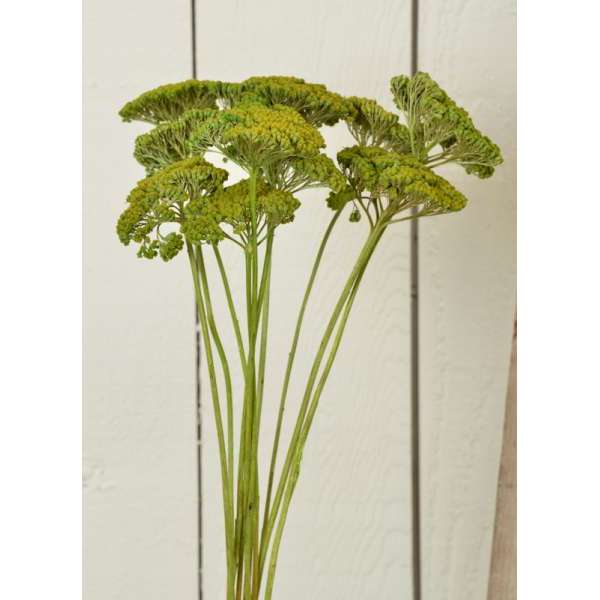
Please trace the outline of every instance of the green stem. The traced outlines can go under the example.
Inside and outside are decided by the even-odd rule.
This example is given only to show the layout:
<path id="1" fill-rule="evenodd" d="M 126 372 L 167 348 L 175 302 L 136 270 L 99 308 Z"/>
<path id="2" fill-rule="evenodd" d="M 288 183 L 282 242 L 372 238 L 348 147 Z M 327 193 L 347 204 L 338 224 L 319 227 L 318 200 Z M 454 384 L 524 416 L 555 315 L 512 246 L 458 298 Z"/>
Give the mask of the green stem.
<path id="1" fill-rule="evenodd" d="M 269 303 L 270 297 L 270 287 L 273 243 L 274 241 L 274 231 L 271 229 L 268 235 L 258 300 L 261 327 L 258 371 L 257 386 L 257 396 L 256 427 L 254 433 L 257 443 L 259 438 L 264 386 L 264 382 L 266 366 L 266 356 L 268 336 Z"/>
<path id="2" fill-rule="evenodd" d="M 217 245 L 215 244 L 213 248 L 215 256 L 225 292 L 228 306 L 233 326 L 239 353 L 241 366 L 243 370 L 245 369 L 246 359 L 246 355 L 240 326 L 228 279 L 221 255 Z"/>
<path id="3" fill-rule="evenodd" d="M 259 516 L 258 469 L 258 457 L 259 441 L 265 378 L 268 335 L 271 272 L 274 237 L 274 228 L 269 228 L 266 247 L 258 302 L 261 318 L 260 349 L 259 353 L 257 398 L 253 432 L 252 451 L 255 468 L 253 472 L 253 484 L 255 492 L 256 511 L 253 532 L 253 587 L 252 594 L 253 600 L 258 600 L 260 587 Z"/>
<path id="4" fill-rule="evenodd" d="M 381 238 L 384 230 L 383 228 L 376 237 L 375 241 L 365 259 L 361 269 L 357 275 L 350 294 L 347 300 L 329 355 L 315 391 L 307 416 L 294 453 L 294 460 L 275 536 L 271 553 L 265 596 L 265 600 L 271 600 L 275 574 L 279 550 L 292 496 L 299 476 L 302 456 L 307 437 L 310 430 L 319 401 L 329 375 L 343 336 L 350 312 L 366 268 L 378 242 Z"/>
<path id="5" fill-rule="evenodd" d="M 379 234 L 385 227 L 382 219 L 370 233 L 362 249 L 335 307 L 322 339 L 311 369 L 305 391 L 288 450 L 271 510 L 269 516 L 264 538 L 263 569 L 266 553 L 283 496 L 292 465 L 296 447 L 317 376 L 323 358 L 337 322 L 351 292 L 355 281 L 362 269 L 365 261 L 369 257 L 379 238 Z"/>
<path id="6" fill-rule="evenodd" d="M 226 390 L 227 414 L 227 439 L 228 461 L 228 475 L 229 495 L 230 505 L 229 510 L 231 515 L 233 515 L 234 471 L 234 425 L 232 384 L 228 360 L 216 325 L 203 255 L 202 249 L 199 245 L 196 252 L 197 262 L 199 267 L 208 323 L 222 367 Z M 233 561 L 233 546 L 229 548 L 230 554 L 230 560 Z"/>
<path id="7" fill-rule="evenodd" d="M 203 338 L 211 388 L 211 393 L 219 450 L 221 472 L 226 542 L 228 550 L 227 554 L 228 572 L 230 568 L 229 561 L 230 557 L 229 546 L 232 542 L 231 535 L 231 528 L 232 516 L 229 509 L 231 505 L 229 495 L 227 457 L 223 424 L 219 400 L 218 389 L 211 344 L 209 335 L 206 312 L 201 288 L 197 262 L 194 250 L 190 243 L 186 242 L 188 256 L 192 273 L 197 309 Z"/>
<path id="8" fill-rule="evenodd" d="M 253 556 L 253 547 L 252 541 L 256 520 L 255 516 L 258 508 L 257 469 L 254 450 L 254 434 L 256 426 L 257 408 L 256 375 L 256 342 L 258 330 L 258 322 L 260 314 L 258 303 L 258 254 L 257 231 L 257 170 L 251 170 L 249 181 L 249 200 L 251 217 L 250 246 L 250 290 L 246 292 L 250 302 L 248 313 L 249 319 L 248 325 L 249 341 L 245 401 L 248 406 L 248 425 L 246 435 L 246 465 L 244 513 L 244 524 L 242 536 L 244 551 L 244 600 L 250 600 L 253 570 L 252 566 Z"/>
<path id="9" fill-rule="evenodd" d="M 295 358 L 304 316 L 321 261 L 330 236 L 343 209 L 339 209 L 333 216 L 325 232 L 317 253 L 308 281 L 298 316 L 296 324 L 291 347 L 288 358 L 281 395 L 270 464 L 261 538 L 260 555 L 260 574 L 262 574 L 266 550 L 265 544 L 269 513 L 280 438 L 289 384 Z"/>

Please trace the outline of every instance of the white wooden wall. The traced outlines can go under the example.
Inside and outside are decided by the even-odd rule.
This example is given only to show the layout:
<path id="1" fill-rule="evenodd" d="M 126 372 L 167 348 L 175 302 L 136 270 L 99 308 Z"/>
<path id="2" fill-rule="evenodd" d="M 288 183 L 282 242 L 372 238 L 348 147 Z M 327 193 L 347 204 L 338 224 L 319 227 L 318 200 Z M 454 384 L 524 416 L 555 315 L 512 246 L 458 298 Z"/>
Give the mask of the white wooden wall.
<path id="1" fill-rule="evenodd" d="M 196 545 L 193 310 L 187 265 L 183 259 L 167 264 L 139 260 L 117 241 L 113 226 L 129 189 L 143 175 L 131 156 L 133 139 L 144 127 L 120 123 L 116 113 L 124 102 L 147 88 L 191 77 L 191 0 L 87 0 L 85 8 L 85 412 L 85 600 L 196 599 Z M 421 0 L 420 64 L 471 110 L 480 126 L 502 145 L 508 162 L 491 181 L 479 182 L 452 171 L 453 179 L 472 200 L 466 213 L 421 224 L 421 295 L 424 515 L 424 600 L 485 599 L 514 295 L 514 7 L 512 1 L 484 2 Z M 288 600 L 318 598 L 357 600 L 410 598 L 410 583 L 408 227 L 388 233 L 362 286 L 345 340 L 322 402 L 305 458 L 279 561 L 277 596 Z M 324 83 L 340 93 L 373 96 L 391 109 L 387 83 L 392 75 L 410 71 L 410 0 L 341 1 L 211 0 L 197 2 L 197 77 L 238 80 L 254 74 L 293 74 Z M 269 372 L 263 433 L 272 434 L 285 357 L 298 304 L 318 242 L 329 216 L 320 192 L 304 193 L 295 224 L 282 228 L 276 245 Z M 316 347 L 331 307 L 365 233 L 362 227 L 343 223 L 332 242 L 309 310 L 290 396 L 292 417 L 309 363 L 303 353 Z M 223 598 L 222 522 L 212 413 L 204 396 L 204 599 Z M 332 151 L 349 141 L 342 127 L 325 132 Z M 234 251 L 224 253 L 230 268 L 241 276 Z M 224 329 L 229 325 L 224 312 L 218 313 Z"/>
<path id="2" fill-rule="evenodd" d="M 132 158 L 132 137 L 143 130 L 141 126 L 121 124 L 117 114 L 124 101 L 160 82 L 190 77 L 190 9 L 188 0 L 89 0 L 85 2 L 84 191 L 84 533 L 84 592 L 86 600 L 164 600 L 172 598 L 193 600 L 196 593 L 194 443 L 194 397 L 193 308 L 189 278 L 184 261 L 166 265 L 137 259 L 133 250 L 119 245 L 115 232 L 115 220 L 123 208 L 125 195 L 144 173 Z"/>
<path id="3" fill-rule="evenodd" d="M 516 294 L 516 8 L 513 0 L 420 0 L 419 67 L 431 73 L 470 112 L 478 126 L 500 145 L 506 162 L 490 180 L 480 180 L 452 167 L 446 173 L 471 201 L 464 212 L 420 222 L 421 285 L 420 292 L 421 371 L 424 575 L 423 600 L 485 600 L 495 511 L 495 501 Z"/>

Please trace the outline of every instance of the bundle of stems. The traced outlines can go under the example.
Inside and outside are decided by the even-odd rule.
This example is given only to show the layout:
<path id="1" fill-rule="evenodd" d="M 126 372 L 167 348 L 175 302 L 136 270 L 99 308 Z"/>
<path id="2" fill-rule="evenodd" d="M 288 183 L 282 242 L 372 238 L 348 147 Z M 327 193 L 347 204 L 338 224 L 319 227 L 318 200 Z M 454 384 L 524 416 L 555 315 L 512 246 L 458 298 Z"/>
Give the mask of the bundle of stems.
<path id="1" fill-rule="evenodd" d="M 287 77 L 253 78 L 239 84 L 193 81 L 156 88 L 127 104 L 120 113 L 125 120 L 141 119 L 157 126 L 137 140 L 135 157 L 146 167 L 148 176 L 133 189 L 117 228 L 121 241 L 140 243 L 139 256 L 170 260 L 185 247 L 189 260 L 206 364 L 218 443 L 222 491 L 227 573 L 226 600 L 271 600 L 282 537 L 300 472 L 303 452 L 364 274 L 386 229 L 394 223 L 461 210 L 467 200 L 431 168 L 451 161 L 482 177 L 488 177 L 502 159 L 496 146 L 476 130 L 467 114 L 450 99 L 428 75 L 420 73 L 411 78 L 402 76 L 392 79 L 393 97 L 406 122 L 366 98 L 343 98 L 322 86 Z M 308 187 L 329 187 L 328 204 L 334 212 L 319 245 L 298 312 L 281 389 L 266 483 L 261 486 L 259 455 L 267 360 L 273 254 L 280 225 L 291 222 L 299 204 L 294 194 Z M 348 209 L 351 222 L 367 221 L 368 231 L 356 260 L 336 301 L 314 355 L 287 447 L 282 454 L 282 430 L 292 374 L 305 314 L 329 240 L 341 216 Z M 244 382 L 237 444 L 232 369 L 213 307 L 207 253 L 214 258 L 237 346 L 237 358 Z M 358 144 L 338 152 L 338 166 L 319 151 L 324 144 L 317 128 L 344 120 Z M 235 298 L 218 244 L 233 241 L 243 253 L 245 299 Z M 207 152 L 216 153 L 245 170 L 249 179 L 224 188 L 227 172 L 203 159 Z M 165 234 L 160 230 L 167 222 L 180 228 Z"/>

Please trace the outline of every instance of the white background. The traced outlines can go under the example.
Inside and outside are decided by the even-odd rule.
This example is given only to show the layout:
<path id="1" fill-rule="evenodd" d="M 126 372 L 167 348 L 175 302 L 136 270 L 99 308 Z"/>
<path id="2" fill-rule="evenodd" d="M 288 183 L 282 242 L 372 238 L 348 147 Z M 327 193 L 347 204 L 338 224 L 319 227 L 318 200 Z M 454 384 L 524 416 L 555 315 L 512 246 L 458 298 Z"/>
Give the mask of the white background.
<path id="1" fill-rule="evenodd" d="M 84 24 L 84 433 L 85 538 L 84 591 L 87 600 L 175 597 L 192 600 L 196 594 L 196 509 L 194 467 L 193 313 L 190 278 L 183 258 L 168 264 L 141 261 L 117 242 L 113 227 L 129 189 L 144 175 L 131 157 L 133 138 L 145 127 L 121 124 L 116 114 L 123 103 L 152 86 L 191 77 L 190 1 L 153 2 L 86 2 Z M 492 181 L 477 181 L 452 168 L 446 174 L 472 201 L 463 214 L 424 221 L 421 227 L 421 336 L 423 464 L 424 594 L 433 600 L 485 597 L 515 295 L 515 10 L 511 0 L 488 5 L 455 1 L 421 3 L 419 63 L 471 112 L 477 124 L 502 146 L 506 162 Z M 308 447 L 278 567 L 277 593 L 286 598 L 396 598 L 410 595 L 408 227 L 399 227 L 388 234 L 365 280 Z M 315 2 L 199 2 L 196 22 L 198 78 L 237 80 L 256 74 L 293 74 L 324 83 L 340 93 L 372 96 L 390 109 L 389 78 L 410 69 L 410 2 Z M 263 432 L 270 441 L 291 326 L 316 247 L 329 217 L 321 192 L 306 193 L 295 224 L 281 231 L 275 256 L 269 376 L 266 394 Z M 319 279 L 302 340 L 289 414 L 297 401 L 311 348 L 316 347 L 328 311 L 350 268 L 364 231 L 347 223 L 339 228 Z M 220 489 L 210 404 L 203 403 L 204 597 L 220 598 L 224 579 Z M 332 153 L 351 140 L 341 126 L 326 132 Z M 234 281 L 241 281 L 240 256 L 225 252 Z M 221 323 L 227 323 L 225 310 L 217 310 Z"/>

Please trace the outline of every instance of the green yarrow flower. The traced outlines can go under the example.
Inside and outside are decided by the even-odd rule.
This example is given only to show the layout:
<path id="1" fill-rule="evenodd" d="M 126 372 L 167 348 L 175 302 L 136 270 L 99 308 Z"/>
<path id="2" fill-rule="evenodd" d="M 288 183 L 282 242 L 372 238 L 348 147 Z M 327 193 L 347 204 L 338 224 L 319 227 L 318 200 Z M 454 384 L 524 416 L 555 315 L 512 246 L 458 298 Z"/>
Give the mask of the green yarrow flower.
<path id="1" fill-rule="evenodd" d="M 220 127 L 223 120 L 228 121 L 231 117 L 230 110 L 220 111 L 212 109 L 199 110 L 193 109 L 186 112 L 178 119 L 161 124 L 136 139 L 134 155 L 140 164 L 146 168 L 147 173 L 151 174 L 177 161 L 206 151 L 206 145 L 196 143 L 196 136 L 206 135 L 204 125 L 208 127 Z M 273 187 L 294 192 L 310 187 L 326 186 L 335 189 L 343 186 L 343 178 L 332 160 L 323 154 L 316 153 L 316 144 L 321 144 L 322 140 L 317 132 L 305 123 L 300 122 L 301 128 L 290 129 L 291 134 L 313 138 L 313 148 L 302 148 L 297 142 L 293 148 L 291 142 L 286 149 L 281 143 L 286 141 L 280 136 L 278 140 L 268 140 L 268 146 L 262 150 L 273 150 L 277 142 L 282 145 L 276 156 L 277 160 L 273 160 L 263 165 L 264 176 Z M 270 120 L 261 120 L 271 128 L 273 134 L 277 134 L 276 127 L 282 111 L 277 107 L 267 114 Z M 284 152 L 293 152 L 288 157 Z M 234 114 L 239 113 L 241 109 L 236 109 Z M 297 151 L 306 153 L 298 155 Z M 195 140 L 190 143 L 192 136 Z M 287 112 L 294 117 L 294 113 Z"/>
<path id="2" fill-rule="evenodd" d="M 274 163 L 293 158 L 314 158 L 325 145 L 320 133 L 294 110 L 288 107 L 277 105 L 269 107 L 253 103 L 240 105 L 230 109 L 215 112 L 197 126 L 190 139 L 190 148 L 193 153 L 202 154 L 213 146 L 224 155 L 247 170 L 258 170 L 272 167 Z"/>
<path id="3" fill-rule="evenodd" d="M 134 156 L 140 164 L 146 168 L 147 173 L 151 174 L 175 162 L 188 158 L 192 155 L 189 143 L 190 137 L 197 127 L 209 118 L 218 113 L 216 109 L 192 109 L 185 112 L 177 119 L 160 124 L 148 132 L 139 136 L 135 142 Z"/>
<path id="4" fill-rule="evenodd" d="M 346 116 L 348 112 L 347 104 L 342 96 L 328 90 L 325 85 L 306 82 L 303 78 L 285 76 L 260 76 L 248 78 L 240 84 L 237 90 L 239 101 L 254 101 L 269 106 L 283 105 L 294 109 L 305 119 L 314 126 L 333 125 Z"/>
<path id="5" fill-rule="evenodd" d="M 128 206 L 119 218 L 117 225 L 117 233 L 121 242 L 127 246 L 132 241 L 139 244 L 138 257 L 153 258 L 160 255 L 163 260 L 170 260 L 183 248 L 183 238 L 179 232 L 173 232 L 163 235 L 160 229 L 163 224 L 173 224 L 182 225 L 185 208 L 189 202 L 213 194 L 221 188 L 228 175 L 227 171 L 215 167 L 200 157 L 193 157 L 175 163 L 140 181 L 130 193 L 127 199 Z"/>
<path id="6" fill-rule="evenodd" d="M 193 244 L 206 243 L 217 243 L 227 237 L 224 225 L 228 226 L 234 235 L 246 239 L 250 234 L 252 221 L 250 203 L 249 180 L 245 179 L 221 190 L 211 196 L 199 197 L 189 203 L 185 210 L 185 218 L 181 231 Z M 301 203 L 289 192 L 275 189 L 260 179 L 257 183 L 256 207 L 257 223 L 259 228 L 264 225 L 275 227 L 293 221 L 295 212 Z"/>
<path id="7" fill-rule="evenodd" d="M 345 120 L 351 134 L 360 146 L 380 146 L 401 153 L 410 153 L 410 135 L 407 127 L 399 123 L 399 117 L 380 106 L 375 100 L 357 97 L 350 97 L 346 98 L 350 111 Z"/>
<path id="8" fill-rule="evenodd" d="M 216 103 L 220 90 L 219 82 L 191 80 L 163 85 L 146 92 L 129 102 L 120 110 L 119 114 L 124 121 L 142 121 L 157 124 L 176 119 L 189 109 L 217 108 Z"/>
<path id="9" fill-rule="evenodd" d="M 212 165 L 202 158 L 206 152 L 216 151 L 257 178 L 256 214 L 260 228 L 273 227 L 292 221 L 299 204 L 293 193 L 312 187 L 330 188 L 327 204 L 336 211 L 350 203 L 354 206 L 349 220 L 356 222 L 365 210 L 370 220 L 416 207 L 418 217 L 460 210 L 467 204 L 464 196 L 431 170 L 435 166 L 454 161 L 480 177 L 489 177 L 503 160 L 497 146 L 477 130 L 469 116 L 424 72 L 411 77 L 399 76 L 390 81 L 395 103 L 407 121 L 402 125 L 397 115 L 384 109 L 375 100 L 353 96 L 346 98 L 300 78 L 279 76 L 252 77 L 240 83 L 189 80 L 152 89 L 125 105 L 120 113 L 124 121 L 139 120 L 155 124 L 154 129 L 136 138 L 134 155 L 149 175 L 131 191 L 116 230 L 123 244 L 138 243 L 140 256 L 170 260 L 183 248 L 184 236 L 193 243 L 217 243 L 232 233 L 245 245 L 250 235 L 249 179 L 224 188 L 227 172 Z M 357 144 L 338 153 L 338 166 L 321 151 L 326 145 L 317 127 L 334 124 L 343 119 Z M 179 231 L 160 232 L 163 224 L 179 226 Z"/>
<path id="10" fill-rule="evenodd" d="M 477 129 L 467 112 L 453 101 L 447 94 L 427 73 L 419 72 L 412 77 L 404 76 L 394 77 L 391 81 L 391 90 L 397 107 L 405 115 L 411 136 L 413 153 L 427 162 L 434 164 L 445 162 L 456 162 L 465 168 L 466 172 L 484 178 L 490 177 L 494 172 L 494 168 L 503 162 L 499 147 Z M 429 152 L 437 146 L 441 146 L 442 150 L 437 156 L 429 157 Z"/>
<path id="11" fill-rule="evenodd" d="M 348 187 L 336 194 L 331 194 L 327 204 L 334 210 L 341 208 L 347 203 L 363 197 L 366 192 L 373 199 L 386 199 L 389 215 L 413 208 L 418 208 L 418 216 L 429 216 L 462 210 L 466 204 L 467 199 L 446 180 L 435 173 L 413 156 L 396 153 L 379 147 L 355 146 L 342 150 L 338 155 L 338 161 L 349 183 Z"/>

